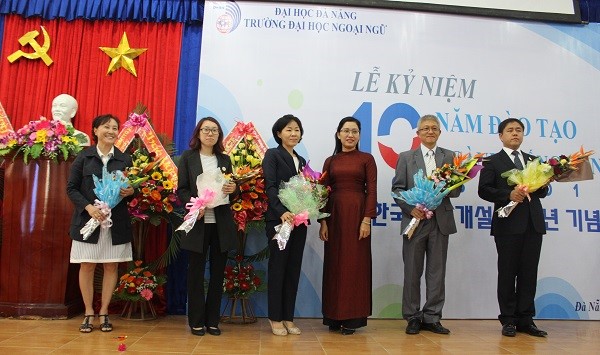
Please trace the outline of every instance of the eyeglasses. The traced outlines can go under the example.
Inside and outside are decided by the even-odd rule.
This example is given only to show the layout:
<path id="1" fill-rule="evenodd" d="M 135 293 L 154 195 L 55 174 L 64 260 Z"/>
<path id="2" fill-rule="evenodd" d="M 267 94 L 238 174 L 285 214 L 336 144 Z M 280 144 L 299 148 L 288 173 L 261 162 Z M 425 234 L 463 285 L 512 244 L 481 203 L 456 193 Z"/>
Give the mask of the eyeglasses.
<path id="1" fill-rule="evenodd" d="M 215 135 L 219 134 L 219 129 L 217 128 L 210 128 L 204 127 L 200 129 L 202 133 L 207 134 L 211 133 Z"/>
<path id="2" fill-rule="evenodd" d="M 437 127 L 424 127 L 420 129 L 418 129 L 418 132 L 428 132 L 430 131 L 434 133 L 439 132 L 440 132 L 440 129 Z"/>
<path id="3" fill-rule="evenodd" d="M 343 129 L 339 131 L 341 132 L 339 133 L 348 134 L 352 133 L 351 134 L 355 135 L 355 136 L 360 134 L 360 131 L 356 129 Z"/>

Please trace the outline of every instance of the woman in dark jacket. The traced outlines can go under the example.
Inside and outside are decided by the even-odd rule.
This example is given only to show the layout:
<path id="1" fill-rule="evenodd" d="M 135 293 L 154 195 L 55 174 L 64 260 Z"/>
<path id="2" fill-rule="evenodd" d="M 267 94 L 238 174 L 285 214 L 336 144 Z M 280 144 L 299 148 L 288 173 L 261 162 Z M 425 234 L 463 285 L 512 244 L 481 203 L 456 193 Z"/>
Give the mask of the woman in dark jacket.
<path id="1" fill-rule="evenodd" d="M 204 326 L 210 335 L 221 335 L 218 325 L 220 318 L 220 309 L 223 287 L 224 272 L 228 251 L 237 248 L 237 230 L 230 207 L 229 202 L 213 208 L 208 208 L 200 212 L 198 220 L 191 231 L 181 238 L 181 248 L 189 251 L 189 259 L 187 279 L 188 287 L 188 322 L 192 334 L 200 336 L 205 334 Z M 183 203 L 189 203 L 192 197 L 198 197 L 198 189 L 196 185 L 196 179 L 202 172 L 218 169 L 225 174 L 232 174 L 232 166 L 229 156 L 223 154 L 223 132 L 217 120 L 211 117 L 207 117 L 200 120 L 194 130 L 189 145 L 191 149 L 184 152 L 181 157 L 178 168 L 178 195 Z M 206 300 L 204 290 L 204 279 L 206 260 L 209 252 L 210 266 L 210 279 Z M 223 185 L 222 193 L 231 196 L 236 190 L 236 183 L 228 182 Z"/>
<path id="2" fill-rule="evenodd" d="M 92 321 L 94 316 L 93 303 L 93 280 L 96 263 L 102 263 L 104 271 L 103 275 L 101 307 L 99 313 L 101 320 L 101 331 L 108 332 L 112 330 L 112 325 L 109 321 L 108 314 L 108 308 L 118 277 L 118 262 L 132 261 L 132 251 L 131 244 L 132 236 L 130 219 L 126 199 L 121 200 L 111 211 L 112 226 L 108 228 L 98 227 L 85 241 L 80 231 L 92 217 L 101 223 L 106 217 L 94 204 L 94 200 L 98 198 L 93 191 L 94 187 L 93 176 L 102 177 L 102 167 L 106 166 L 109 172 L 117 170 L 125 171 L 128 167 L 132 166 L 132 158 L 114 146 L 119 130 L 119 119 L 109 114 L 96 117 L 93 121 L 92 126 L 94 145 L 80 152 L 72 165 L 67 186 L 67 194 L 76 207 L 71 221 L 70 236 L 73 240 L 70 257 L 70 263 L 80 263 L 79 283 L 85 307 L 85 316 L 79 330 L 84 333 L 90 333 L 93 329 Z M 129 186 L 120 190 L 121 197 L 131 196 L 134 192 L 133 187 Z"/>
<path id="3" fill-rule="evenodd" d="M 276 232 L 274 227 L 286 221 L 292 223 L 294 216 L 282 203 L 278 197 L 279 188 L 282 182 L 286 182 L 292 177 L 300 172 L 306 164 L 306 160 L 295 152 L 294 147 L 302 140 L 303 130 L 300 120 L 296 117 L 288 114 L 278 119 L 272 129 L 273 137 L 279 145 L 266 151 L 262 164 L 265 180 L 265 187 L 268 200 L 268 207 L 265 215 L 266 223 L 266 232 L 268 239 L 270 255 L 268 265 L 268 315 L 274 335 L 301 334 L 300 329 L 293 324 L 295 304 L 307 231 L 306 226 L 302 224 L 293 228 L 285 250 L 279 250 L 278 243 L 273 238 Z"/>

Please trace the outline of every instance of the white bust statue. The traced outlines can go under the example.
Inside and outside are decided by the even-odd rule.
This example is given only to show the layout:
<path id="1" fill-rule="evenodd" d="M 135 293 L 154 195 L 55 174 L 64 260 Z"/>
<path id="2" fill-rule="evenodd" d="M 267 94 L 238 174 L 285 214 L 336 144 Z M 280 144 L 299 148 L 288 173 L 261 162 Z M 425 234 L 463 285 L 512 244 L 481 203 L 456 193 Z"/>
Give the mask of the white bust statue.
<path id="1" fill-rule="evenodd" d="M 60 94 L 53 99 L 51 111 L 53 119 L 60 120 L 67 126 L 73 126 L 72 120 L 76 113 L 78 108 L 77 102 L 75 98 L 67 94 Z M 86 146 L 90 146 L 90 140 L 88 135 L 76 129 L 75 130 L 75 134 L 83 134 L 85 137 L 85 141 L 82 145 Z"/>

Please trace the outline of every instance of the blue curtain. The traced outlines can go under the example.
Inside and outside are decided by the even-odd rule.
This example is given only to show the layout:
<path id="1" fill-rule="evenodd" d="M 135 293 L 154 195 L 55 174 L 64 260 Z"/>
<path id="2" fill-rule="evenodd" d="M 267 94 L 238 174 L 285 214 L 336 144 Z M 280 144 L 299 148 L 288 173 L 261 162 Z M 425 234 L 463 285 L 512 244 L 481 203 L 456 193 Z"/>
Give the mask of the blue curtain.
<path id="1" fill-rule="evenodd" d="M 580 8 L 582 21 L 587 22 L 600 22 L 600 1 L 596 0 L 580 0 Z"/>
<path id="2" fill-rule="evenodd" d="M 199 68 L 202 34 L 202 26 L 195 24 L 184 25 L 181 49 L 178 84 L 178 88 L 175 115 L 176 124 L 174 128 L 173 136 L 176 150 L 178 155 L 188 148 L 188 144 L 190 139 L 190 135 L 194 128 L 196 123 L 196 107 L 198 98 Z"/>
<path id="3" fill-rule="evenodd" d="M 46 19 L 53 19 L 58 17 L 70 20 L 81 18 L 92 20 L 104 19 L 158 22 L 172 21 L 188 23 L 193 22 L 202 22 L 203 15 L 204 1 L 196 0 L 28 0 L 1 0 L 0 5 L 0 14 L 18 14 L 25 17 L 40 16 Z M 582 20 L 586 22 L 600 22 L 600 0 L 579 0 Z"/>
<path id="4" fill-rule="evenodd" d="M 173 135 L 176 150 L 178 155 L 188 148 L 191 133 L 196 125 L 196 109 L 198 97 L 199 68 L 202 33 L 202 26 L 198 24 L 189 24 L 184 26 L 184 30 L 182 38 L 182 47 L 179 70 L 180 74 L 178 82 L 177 99 L 175 113 L 175 123 Z M 167 314 L 186 314 L 187 286 L 187 253 L 181 251 L 176 259 L 168 267 L 167 274 L 169 282 L 166 289 L 167 309 Z"/>
<path id="5" fill-rule="evenodd" d="M 0 14 L 18 14 L 24 17 L 39 16 L 45 19 L 63 18 L 68 21 L 76 19 L 99 20 L 163 22 L 173 21 L 186 23 L 201 22 L 203 15 L 204 1 L 192 0 L 28 0 L 1 0 L 0 5 Z"/>

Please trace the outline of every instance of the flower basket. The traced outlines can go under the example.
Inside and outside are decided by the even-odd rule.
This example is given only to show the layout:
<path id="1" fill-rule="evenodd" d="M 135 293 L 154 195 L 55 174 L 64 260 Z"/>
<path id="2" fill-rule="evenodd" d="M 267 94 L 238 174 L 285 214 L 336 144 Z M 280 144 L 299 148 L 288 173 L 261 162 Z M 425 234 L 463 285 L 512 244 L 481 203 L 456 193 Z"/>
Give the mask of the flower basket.
<path id="1" fill-rule="evenodd" d="M 113 294 L 115 298 L 125 300 L 126 302 L 121 315 L 122 318 L 134 320 L 147 320 L 156 318 L 156 312 L 152 303 L 155 294 L 159 294 L 163 292 L 162 286 L 166 281 L 166 276 L 157 276 L 146 267 L 142 267 L 142 261 L 138 260 L 134 262 L 133 268 L 121 276 L 116 289 Z"/>
<path id="2" fill-rule="evenodd" d="M 263 291 L 267 288 L 263 281 L 265 272 L 255 270 L 252 264 L 244 261 L 242 254 L 235 257 L 235 264 L 226 266 L 223 287 L 224 294 L 228 296 L 228 301 L 224 309 L 221 317 L 221 321 L 227 323 L 233 323 L 246 324 L 256 322 L 256 318 L 251 304 L 248 298 L 251 294 L 257 291 Z"/>
<path id="3" fill-rule="evenodd" d="M 23 161 L 27 164 L 30 159 L 49 159 L 56 162 L 62 159 L 65 161 L 72 157 L 76 156 L 82 149 L 81 144 L 85 144 L 86 138 L 82 133 L 75 134 L 74 127 L 65 125 L 61 120 L 48 120 L 42 116 L 39 120 L 30 122 L 16 131 L 10 131 L 0 137 L 0 156 L 12 155 L 14 159 L 18 154 L 23 154 Z"/>

